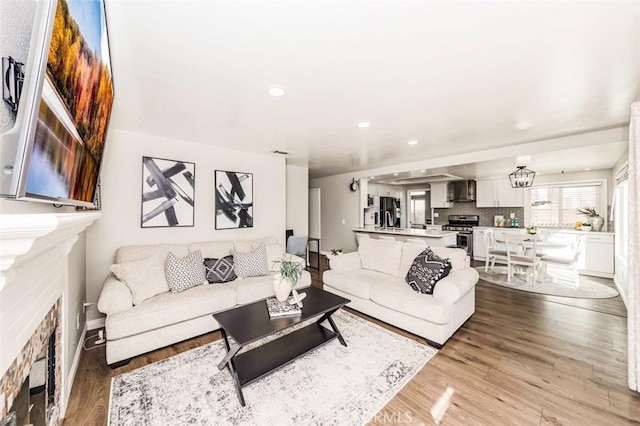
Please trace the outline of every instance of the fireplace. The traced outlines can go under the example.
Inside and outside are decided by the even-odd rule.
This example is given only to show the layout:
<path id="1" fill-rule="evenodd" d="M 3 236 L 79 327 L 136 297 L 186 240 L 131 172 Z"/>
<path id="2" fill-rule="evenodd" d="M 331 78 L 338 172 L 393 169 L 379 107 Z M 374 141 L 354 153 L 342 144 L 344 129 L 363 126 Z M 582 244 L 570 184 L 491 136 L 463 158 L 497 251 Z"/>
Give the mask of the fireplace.
<path id="1" fill-rule="evenodd" d="M 71 362 L 74 358 L 76 330 L 69 326 L 76 314 L 70 298 L 69 275 L 69 254 L 80 233 L 100 217 L 100 213 L 83 213 L 41 214 L 0 214 L 0 305 L 0 421 L 10 412 L 20 413 L 20 425 L 24 423 L 28 416 L 30 424 L 53 426 L 61 424 L 75 371 Z M 44 378 L 36 379 L 39 369 L 44 371 Z M 43 402 L 38 405 L 35 400 Z"/>
<path id="2" fill-rule="evenodd" d="M 60 361 L 61 355 L 60 326 L 60 298 L 54 305 L 23 348 L 0 381 L 0 392 L 6 397 L 7 407 L 1 414 L 0 418 L 15 414 L 18 425 L 31 424 L 35 426 L 56 424 L 60 422 L 59 406 L 62 374 Z"/>

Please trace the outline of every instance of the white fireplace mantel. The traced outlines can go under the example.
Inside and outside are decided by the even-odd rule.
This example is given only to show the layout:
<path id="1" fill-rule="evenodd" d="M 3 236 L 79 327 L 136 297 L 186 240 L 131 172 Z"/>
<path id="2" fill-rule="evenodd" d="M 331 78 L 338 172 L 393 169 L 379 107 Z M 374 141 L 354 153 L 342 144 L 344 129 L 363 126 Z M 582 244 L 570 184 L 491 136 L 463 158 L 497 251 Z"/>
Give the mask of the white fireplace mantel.
<path id="1" fill-rule="evenodd" d="M 78 212 L 80 213 L 40 214 L 0 214 L 0 293 L 13 278 L 13 269 L 22 264 L 55 248 L 62 249 L 68 253 L 78 234 L 82 232 L 96 220 L 102 216 L 100 212 Z"/>

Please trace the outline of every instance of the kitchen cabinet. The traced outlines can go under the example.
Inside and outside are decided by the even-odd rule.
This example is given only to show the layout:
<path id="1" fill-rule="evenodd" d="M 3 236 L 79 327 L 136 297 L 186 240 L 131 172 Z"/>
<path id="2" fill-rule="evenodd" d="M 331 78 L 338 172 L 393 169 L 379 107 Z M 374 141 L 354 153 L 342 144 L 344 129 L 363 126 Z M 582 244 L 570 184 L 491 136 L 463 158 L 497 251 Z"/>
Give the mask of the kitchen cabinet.
<path id="1" fill-rule="evenodd" d="M 524 207 L 524 190 L 520 188 L 512 188 L 509 179 L 496 179 L 492 180 L 476 181 L 476 207 Z"/>
<path id="2" fill-rule="evenodd" d="M 452 206 L 452 203 L 447 200 L 447 183 L 430 183 L 431 205 L 432 208 L 448 208 Z"/>

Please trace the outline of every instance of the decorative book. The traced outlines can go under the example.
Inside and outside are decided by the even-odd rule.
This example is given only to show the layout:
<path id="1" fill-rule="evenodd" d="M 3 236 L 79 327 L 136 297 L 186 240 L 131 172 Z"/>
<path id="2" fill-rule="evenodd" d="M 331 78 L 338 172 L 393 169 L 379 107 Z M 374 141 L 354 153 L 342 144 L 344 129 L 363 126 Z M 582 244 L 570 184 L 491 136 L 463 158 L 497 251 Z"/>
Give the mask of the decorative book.
<path id="1" fill-rule="evenodd" d="M 301 308 L 295 303 L 291 304 L 290 302 L 294 299 L 291 296 L 287 301 L 281 302 L 274 298 L 270 298 L 266 300 L 267 307 L 269 312 L 269 316 L 273 318 L 274 317 L 291 316 L 300 315 L 302 312 Z"/>

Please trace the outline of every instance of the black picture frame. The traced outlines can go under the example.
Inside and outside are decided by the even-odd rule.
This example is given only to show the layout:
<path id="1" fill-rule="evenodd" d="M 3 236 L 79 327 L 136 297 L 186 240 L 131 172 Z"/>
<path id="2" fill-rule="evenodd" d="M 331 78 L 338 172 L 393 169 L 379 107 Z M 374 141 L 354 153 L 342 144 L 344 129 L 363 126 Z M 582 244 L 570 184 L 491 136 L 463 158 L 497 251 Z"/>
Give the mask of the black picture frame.
<path id="1" fill-rule="evenodd" d="M 253 191 L 253 173 L 245 172 L 236 172 L 221 170 L 215 170 L 214 181 L 215 217 L 215 230 L 247 228 L 253 228 L 254 218 Z"/>
<path id="2" fill-rule="evenodd" d="M 193 227 L 195 220 L 195 163 L 154 157 L 142 156 L 141 224 L 141 228 L 176 227 Z"/>

